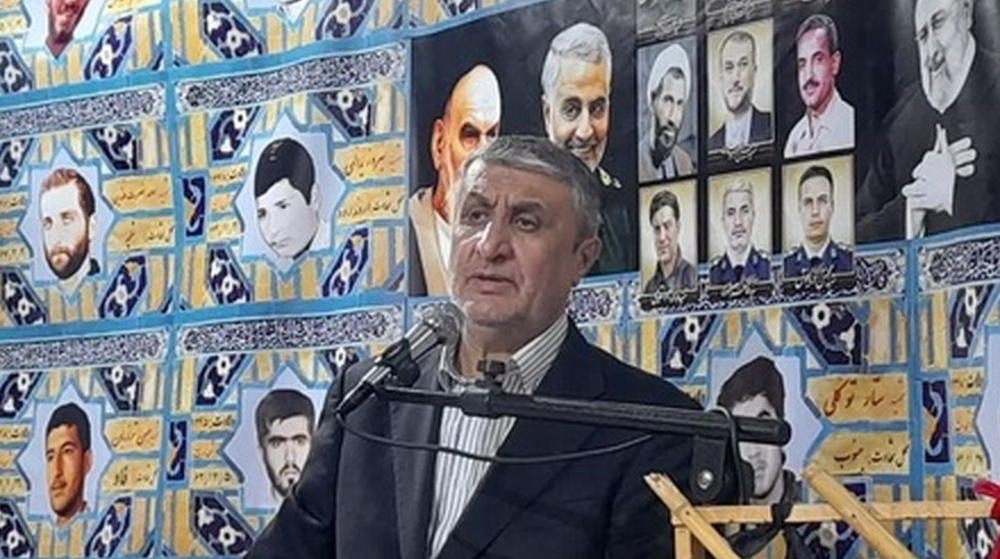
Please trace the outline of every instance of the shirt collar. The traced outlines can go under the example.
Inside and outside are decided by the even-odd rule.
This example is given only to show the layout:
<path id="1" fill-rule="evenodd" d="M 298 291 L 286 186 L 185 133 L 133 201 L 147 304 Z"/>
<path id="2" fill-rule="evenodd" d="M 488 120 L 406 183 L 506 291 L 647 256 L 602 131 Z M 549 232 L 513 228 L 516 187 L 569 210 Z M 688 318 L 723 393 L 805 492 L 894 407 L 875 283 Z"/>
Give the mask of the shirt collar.
<path id="1" fill-rule="evenodd" d="M 732 252 L 728 247 L 726 253 L 729 259 L 731 266 L 745 266 L 753 249 L 752 245 L 750 245 L 741 253 Z"/>
<path id="2" fill-rule="evenodd" d="M 802 246 L 807 257 L 811 258 L 816 257 L 822 258 L 826 251 L 830 245 L 830 238 L 828 237 L 825 242 L 816 253 L 812 251 L 809 244 L 804 242 Z"/>
<path id="3" fill-rule="evenodd" d="M 566 314 L 562 313 L 546 330 L 528 342 L 514 353 L 506 364 L 506 371 L 501 381 L 504 391 L 517 394 L 532 394 L 538 387 L 557 356 L 569 330 L 569 322 Z M 445 347 L 441 354 L 440 370 L 444 373 L 440 377 L 442 387 L 451 391 L 460 391 L 473 385 L 475 381 L 460 374 L 455 367 L 458 345 L 454 344 Z"/>
<path id="4" fill-rule="evenodd" d="M 825 111 L 813 119 L 807 111 L 806 116 L 807 125 L 803 133 L 805 137 L 815 137 L 819 135 L 821 129 L 831 130 L 835 128 L 838 122 L 845 117 L 842 111 L 844 103 L 836 88 L 833 93 L 833 97 L 829 105 Z"/>

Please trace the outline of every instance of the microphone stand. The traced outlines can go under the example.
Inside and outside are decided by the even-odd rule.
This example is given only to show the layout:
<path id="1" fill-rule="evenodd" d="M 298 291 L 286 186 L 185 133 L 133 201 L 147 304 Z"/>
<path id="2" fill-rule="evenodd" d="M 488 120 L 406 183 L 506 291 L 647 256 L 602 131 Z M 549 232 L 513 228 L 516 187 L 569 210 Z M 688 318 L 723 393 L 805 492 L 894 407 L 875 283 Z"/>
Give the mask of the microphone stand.
<path id="1" fill-rule="evenodd" d="M 488 377 L 487 386 L 480 391 L 469 391 L 459 394 L 420 390 L 398 386 L 388 383 L 374 388 L 377 398 L 393 401 L 438 407 L 457 407 L 467 415 L 491 418 L 503 416 L 625 429 L 648 433 L 659 433 L 694 437 L 694 443 L 690 484 L 692 500 L 700 504 L 728 501 L 744 503 L 751 489 L 743 480 L 753 480 L 753 475 L 737 468 L 749 469 L 749 465 L 739 459 L 738 442 L 743 441 L 783 446 L 790 440 L 791 428 L 786 421 L 747 417 L 734 417 L 719 411 L 709 412 L 652 405 L 620 402 L 575 400 L 571 399 L 511 394 L 501 391 L 497 379 Z M 405 355 L 397 355 L 384 365 L 410 367 L 412 362 L 406 363 Z M 411 370 L 405 377 L 415 379 Z"/>

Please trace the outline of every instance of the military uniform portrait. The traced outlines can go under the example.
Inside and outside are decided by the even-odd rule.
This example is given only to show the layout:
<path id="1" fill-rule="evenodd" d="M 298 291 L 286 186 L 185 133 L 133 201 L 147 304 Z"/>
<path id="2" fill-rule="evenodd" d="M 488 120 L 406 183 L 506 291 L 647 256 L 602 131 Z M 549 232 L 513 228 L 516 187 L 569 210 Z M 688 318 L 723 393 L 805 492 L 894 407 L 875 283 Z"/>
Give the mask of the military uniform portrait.
<path id="1" fill-rule="evenodd" d="M 771 175 L 769 167 L 710 177 L 709 183 L 709 253 L 711 257 L 708 274 L 710 286 L 725 286 L 743 283 L 753 285 L 770 283 L 772 279 L 772 263 L 770 251 L 772 244 L 772 218 Z"/>
<path id="2" fill-rule="evenodd" d="M 708 151 L 725 154 L 742 153 L 770 145 L 774 139 L 774 115 L 772 20 L 766 19 L 742 25 L 717 30 L 708 34 L 707 44 L 708 100 Z"/>
<path id="3" fill-rule="evenodd" d="M 638 176 L 640 183 L 669 180 L 690 176 L 697 172 L 699 148 L 697 129 L 699 105 L 696 40 L 689 38 L 669 43 L 650 45 L 637 51 L 637 70 L 639 77 L 637 135 Z"/>
<path id="4" fill-rule="evenodd" d="M 853 244 L 853 160 L 851 155 L 785 165 L 783 172 L 783 249 L 785 254 L 782 267 L 784 279 L 793 279 L 811 275 L 822 276 L 851 274 L 854 268 Z"/>
<path id="5" fill-rule="evenodd" d="M 699 260 L 697 237 L 698 227 L 697 186 L 693 179 L 662 186 L 644 187 L 640 189 L 640 214 L 643 218 L 640 228 L 641 277 L 643 294 L 662 292 L 696 290 L 698 286 L 698 273 L 697 268 Z"/>

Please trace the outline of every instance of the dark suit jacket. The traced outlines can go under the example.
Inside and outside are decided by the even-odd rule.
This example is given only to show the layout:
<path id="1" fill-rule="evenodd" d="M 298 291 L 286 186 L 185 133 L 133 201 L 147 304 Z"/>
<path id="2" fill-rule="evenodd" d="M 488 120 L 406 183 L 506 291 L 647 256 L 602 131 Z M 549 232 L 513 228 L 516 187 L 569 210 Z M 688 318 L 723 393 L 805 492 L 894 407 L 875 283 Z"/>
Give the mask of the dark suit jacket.
<path id="1" fill-rule="evenodd" d="M 440 553 L 440 559 L 481 558 L 540 559 L 671 558 L 673 545 L 667 510 L 644 484 L 643 475 L 652 471 L 668 472 L 682 488 L 687 489 L 691 455 L 690 440 L 658 435 L 652 441 L 621 452 L 580 460 L 527 466 L 492 465 Z M 428 527 L 432 511 L 435 455 L 429 452 L 400 449 L 369 443 L 344 432 L 331 414 L 342 392 L 335 385 L 329 393 L 302 477 L 248 555 L 250 559 L 285 557 L 300 559 L 319 558 L 426 559 L 428 552 Z M 572 325 L 559 354 L 535 394 L 590 400 L 630 401 L 696 409 L 696 403 L 666 381 L 628 366 L 587 343 Z M 633 439 L 637 432 L 518 419 L 498 453 L 507 456 L 540 456 L 597 448 Z M 441 413 L 424 406 L 370 400 L 348 416 L 352 427 L 398 440 L 436 443 Z M 440 357 L 437 350 L 420 363 L 423 372 L 417 387 L 433 389 Z M 362 364 L 347 372 L 348 387 L 357 381 L 367 368 Z"/>
<path id="2" fill-rule="evenodd" d="M 771 117 L 771 113 L 760 111 L 756 107 L 751 106 L 752 113 L 751 118 L 751 127 L 748 145 L 754 144 L 767 143 L 773 140 Z M 726 123 L 710 136 L 708 147 L 709 151 L 725 150 L 725 133 Z"/>

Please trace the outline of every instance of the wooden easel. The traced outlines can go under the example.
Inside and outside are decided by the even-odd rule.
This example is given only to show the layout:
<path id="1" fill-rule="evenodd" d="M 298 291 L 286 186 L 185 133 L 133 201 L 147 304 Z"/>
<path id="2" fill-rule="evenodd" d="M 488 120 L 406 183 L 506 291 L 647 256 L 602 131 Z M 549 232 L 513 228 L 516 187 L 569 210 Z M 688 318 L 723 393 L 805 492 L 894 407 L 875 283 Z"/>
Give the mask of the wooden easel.
<path id="1" fill-rule="evenodd" d="M 795 505 L 786 523 L 806 523 L 833 520 L 846 522 L 882 557 L 889 559 L 917 559 L 892 533 L 890 527 L 892 522 L 902 520 L 990 518 L 990 501 L 929 501 L 863 504 L 829 474 L 816 466 L 808 466 L 802 476 L 828 504 L 807 504 Z M 771 508 L 767 506 L 712 506 L 694 507 L 668 477 L 661 474 L 648 474 L 645 479 L 648 485 L 670 509 L 675 536 L 675 559 L 689 559 L 703 556 L 706 550 L 719 559 L 740 559 L 713 525 L 722 524 L 762 524 L 771 522 Z"/>

